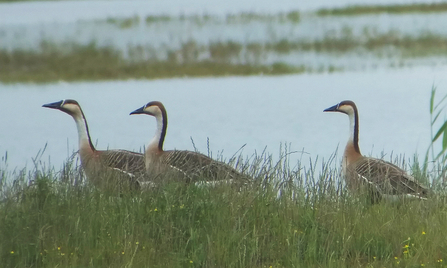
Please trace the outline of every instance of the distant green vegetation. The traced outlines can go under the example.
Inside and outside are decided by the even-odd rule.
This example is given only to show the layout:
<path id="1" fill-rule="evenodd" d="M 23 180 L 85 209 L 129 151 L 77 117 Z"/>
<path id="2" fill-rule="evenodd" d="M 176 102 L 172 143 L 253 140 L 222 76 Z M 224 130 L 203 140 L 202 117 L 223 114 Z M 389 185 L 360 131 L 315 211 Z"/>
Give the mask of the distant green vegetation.
<path id="1" fill-rule="evenodd" d="M 266 22 L 271 21 L 276 21 L 284 23 L 286 22 L 293 23 L 300 23 L 300 12 L 296 10 L 285 13 L 280 13 L 272 15 L 268 14 L 260 14 L 252 12 L 242 12 L 238 14 L 228 14 L 226 17 L 226 22 L 230 24 L 233 23 L 233 24 L 242 23 L 247 23 L 253 21 L 262 21 Z"/>
<path id="2" fill-rule="evenodd" d="M 438 3 L 432 3 L 428 4 L 422 3 L 417 3 L 401 5 L 355 5 L 342 8 L 325 9 L 325 8 L 319 10 L 315 13 L 320 16 L 327 16 L 331 15 L 338 16 L 342 16 L 363 15 L 367 14 L 390 13 L 394 14 L 409 13 L 420 13 L 443 12 L 447 12 L 447 2 L 442 2 Z"/>
<path id="3" fill-rule="evenodd" d="M 4 267 L 254 267 L 442 267 L 447 258 L 447 202 L 444 193 L 427 201 L 403 201 L 396 203 L 383 202 L 371 207 L 361 195 L 357 198 L 347 193 L 340 182 L 338 163 L 331 162 L 323 164 L 311 162 L 291 170 L 285 157 L 278 163 L 272 163 L 269 156 L 261 156 L 240 167 L 255 178 L 254 184 L 239 191 L 227 185 L 212 188 L 178 183 L 167 183 L 149 192 L 120 196 L 108 195 L 82 182 L 84 176 L 74 167 L 68 166 L 60 172 L 49 170 L 20 171 L 12 174 L 3 170 L 0 197 L 0 262 Z"/>
<path id="4" fill-rule="evenodd" d="M 123 29 L 130 28 L 133 26 L 138 25 L 140 21 L 139 16 L 135 15 L 137 16 L 135 16 L 128 18 L 109 18 L 105 21 L 108 23 L 114 24 Z"/>
<path id="5" fill-rule="evenodd" d="M 170 17 L 166 15 L 155 16 L 154 14 L 154 16 L 150 15 L 151 16 L 147 16 L 145 20 L 146 22 L 146 23 L 163 22 L 167 22 L 171 20 L 171 17 Z"/>
<path id="6" fill-rule="evenodd" d="M 43 41 L 40 48 L 27 50 L 19 49 L 0 49 L 0 82 L 37 82 L 118 79 L 134 79 L 145 78 L 150 79 L 191 76 L 255 75 L 260 74 L 271 75 L 310 72 L 330 72 L 359 67 L 355 62 L 364 55 L 383 60 L 374 66 L 383 64 L 391 67 L 402 66 L 416 62 L 422 57 L 447 57 L 447 37 L 429 32 L 414 34 L 405 34 L 397 31 L 381 32 L 372 25 L 360 29 L 347 25 L 340 29 L 335 28 L 313 38 L 304 38 L 299 35 L 279 36 L 272 30 L 280 24 L 297 24 L 301 22 L 301 13 L 295 9 L 291 11 L 272 14 L 267 13 L 245 12 L 233 13 L 222 16 L 202 14 L 170 16 L 165 14 L 148 16 L 141 18 L 137 15 L 126 18 L 108 18 L 93 23 L 106 24 L 124 30 L 135 27 L 145 27 L 149 30 L 176 27 L 186 24 L 199 29 L 205 25 L 216 24 L 220 27 L 231 27 L 244 24 L 256 23 L 243 28 L 257 27 L 258 23 L 267 27 L 264 41 L 257 42 L 247 41 L 239 37 L 234 40 L 218 40 L 198 41 L 178 36 L 172 36 L 172 42 L 154 44 L 150 41 L 136 45 L 130 44 L 125 48 L 97 46 L 93 40 L 91 44 L 61 43 L 55 44 Z M 353 6 L 345 8 L 320 10 L 316 13 L 320 15 L 364 14 L 376 12 L 423 12 L 445 10 L 447 3 L 377 6 Z M 338 61 L 333 58 L 346 55 L 354 60 Z M 315 61 L 308 60 L 314 53 L 319 59 Z M 323 62 L 326 56 L 329 63 Z M 439 59 L 429 59 L 435 62 Z"/>
<path id="7" fill-rule="evenodd" d="M 100 47 L 93 43 L 83 45 L 70 43 L 61 45 L 46 42 L 42 42 L 39 50 L 0 50 L 0 82 L 45 82 L 63 80 L 68 81 L 85 80 L 130 79 L 146 78 L 150 79 L 191 76 L 255 75 L 259 74 L 272 75 L 311 72 L 340 71 L 341 68 L 329 65 L 320 67 L 287 64 L 278 60 L 274 63 L 266 64 L 267 55 L 282 56 L 293 53 L 310 52 L 339 54 L 357 51 L 357 53 L 372 53 L 379 57 L 397 57 L 403 60 L 410 58 L 432 56 L 447 56 L 447 38 L 429 33 L 414 37 L 405 35 L 392 31 L 382 34 L 378 34 L 366 29 L 361 37 L 354 36 L 351 29 L 346 28 L 339 34 L 332 33 L 319 40 L 293 40 L 285 39 L 263 43 L 241 43 L 233 41 L 219 42 L 211 42 L 207 44 L 199 44 L 192 40 L 186 42 L 176 49 L 165 46 L 157 50 L 151 47 L 135 46 L 129 46 L 126 52 L 110 47 Z"/>
<path id="8" fill-rule="evenodd" d="M 270 14 L 263 14 L 251 12 L 244 12 L 228 14 L 223 18 L 219 16 L 207 14 L 197 15 L 183 15 L 178 16 L 162 15 L 149 15 L 143 20 L 149 25 L 159 23 L 180 23 L 189 22 L 199 26 L 212 23 L 221 24 L 245 24 L 256 21 L 267 22 L 291 23 L 296 24 L 300 22 L 300 12 L 295 10 L 286 13 Z M 140 18 L 137 14 L 136 16 L 125 18 L 107 18 L 106 23 L 114 24 L 121 28 L 130 28 L 139 25 Z"/>
<path id="9" fill-rule="evenodd" d="M 130 49 L 128 58 L 124 57 L 120 51 L 109 47 L 97 47 L 94 43 L 87 45 L 70 44 L 60 47 L 47 43 L 43 43 L 40 51 L 16 50 L 12 52 L 0 51 L 0 82 L 46 82 L 63 80 L 68 81 L 82 80 L 135 79 L 146 78 L 150 79 L 192 76 L 255 75 L 259 74 L 272 75 L 305 72 L 304 67 L 295 67 L 280 63 L 276 63 L 269 65 L 260 65 L 248 63 L 233 63 L 228 59 L 218 58 L 233 52 L 225 48 L 222 53 L 218 55 L 213 59 L 199 60 L 194 46 L 190 43 L 184 44 L 181 50 L 169 52 L 168 58 L 163 60 L 155 58 L 141 58 L 143 52 L 137 48 Z"/>
<path id="10" fill-rule="evenodd" d="M 241 24 L 244 24 L 256 21 L 267 22 L 272 22 L 276 21 L 282 23 L 293 23 L 295 24 L 300 22 L 300 12 L 296 10 L 284 13 L 272 14 L 263 14 L 251 12 L 243 12 L 231 14 L 227 14 L 224 18 L 214 15 L 207 14 L 199 15 L 181 15 L 177 17 L 173 17 L 168 15 L 150 15 L 145 18 L 147 24 L 161 23 L 174 22 L 184 22 L 186 21 L 194 23 L 197 25 L 203 25 L 209 23 Z M 120 20 L 131 20 L 136 18 L 132 17 L 133 18 L 119 19 Z M 110 23 L 112 21 L 106 20 Z"/>
<path id="11" fill-rule="evenodd" d="M 351 28 L 345 27 L 338 33 L 328 33 L 321 39 L 315 40 L 297 39 L 293 40 L 287 39 L 268 41 L 264 43 L 242 43 L 234 41 L 212 42 L 205 44 L 200 44 L 193 40 L 182 43 L 178 49 L 167 45 L 156 49 L 150 46 L 129 46 L 125 52 L 112 47 L 101 47 L 93 43 L 83 45 L 72 43 L 58 45 L 47 42 L 42 42 L 39 50 L 0 50 L 0 82 L 45 82 L 63 80 L 69 81 L 82 80 L 130 79 L 146 78 L 151 79 L 190 76 L 255 75 L 259 74 L 272 75 L 311 72 L 342 71 L 340 67 L 330 65 L 326 66 L 305 66 L 301 63 L 294 64 L 281 62 L 282 57 L 294 53 L 316 52 L 336 55 L 355 52 L 359 55 L 368 53 L 380 58 L 394 57 L 400 60 L 403 65 L 405 60 L 413 58 L 433 56 L 447 56 L 447 37 L 433 34 L 428 32 L 418 36 L 404 35 L 395 31 L 380 34 L 372 29 L 365 28 L 360 35 L 354 35 Z M 125 20 L 113 22 L 128 28 L 129 23 Z M 279 58 L 272 63 L 270 57 Z M 139 23 L 136 19 L 131 23 Z"/>
<path id="12" fill-rule="evenodd" d="M 385 50 L 394 49 L 394 54 L 401 54 L 403 58 L 410 57 L 421 57 L 433 55 L 447 55 L 447 37 L 437 35 L 428 33 L 418 36 L 401 35 L 400 33 L 392 31 L 382 34 L 371 34 L 367 33 L 360 37 L 354 36 L 348 27 L 341 35 L 327 35 L 321 40 L 310 41 L 304 40 L 292 41 L 287 39 L 283 39 L 277 42 L 267 43 L 264 48 L 269 51 L 272 51 L 283 54 L 287 54 L 293 51 L 305 51 L 328 52 L 343 53 L 359 49 L 363 49 L 381 54 Z"/>

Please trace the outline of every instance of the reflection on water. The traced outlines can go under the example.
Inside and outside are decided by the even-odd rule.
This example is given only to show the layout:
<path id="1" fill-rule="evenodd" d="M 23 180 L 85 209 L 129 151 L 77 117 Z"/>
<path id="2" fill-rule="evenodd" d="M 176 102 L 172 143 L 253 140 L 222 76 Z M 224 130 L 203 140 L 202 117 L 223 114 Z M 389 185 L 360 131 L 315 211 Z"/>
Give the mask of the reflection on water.
<path id="1" fill-rule="evenodd" d="M 417 152 L 424 154 L 430 139 L 428 102 L 432 84 L 437 85 L 440 96 L 447 87 L 445 76 L 447 69 L 414 68 L 398 70 L 391 72 L 379 71 L 367 73 L 352 72 L 333 74 L 318 74 L 270 77 L 238 77 L 195 79 L 180 79 L 145 81 L 120 81 L 85 83 L 61 83 L 41 85 L 0 85 L 0 155 L 8 154 L 9 169 L 16 167 L 32 166 L 31 160 L 47 143 L 47 148 L 42 159 L 58 167 L 77 147 L 77 135 L 74 121 L 66 114 L 59 111 L 42 108 L 42 104 L 68 98 L 77 99 L 81 105 L 88 121 L 92 138 L 98 149 L 117 148 L 139 151 L 149 140 L 155 132 L 155 119 L 148 116 L 129 116 L 130 112 L 152 100 L 161 100 L 168 110 L 169 125 L 165 145 L 166 149 L 193 149 L 191 137 L 199 151 L 207 153 L 207 137 L 214 156 L 221 152 L 224 157 L 229 158 L 245 144 L 242 155 L 251 156 L 255 151 L 260 152 L 267 146 L 267 151 L 278 157 L 280 143 L 291 143 L 291 150 L 303 150 L 309 154 L 293 154 L 292 161 L 307 157 L 328 159 L 338 146 L 343 147 L 348 137 L 348 119 L 344 115 L 322 113 L 324 109 L 345 99 L 354 100 L 358 105 L 360 116 L 360 145 L 363 154 L 377 156 L 384 152 L 387 160 L 392 152 L 410 157 Z"/>

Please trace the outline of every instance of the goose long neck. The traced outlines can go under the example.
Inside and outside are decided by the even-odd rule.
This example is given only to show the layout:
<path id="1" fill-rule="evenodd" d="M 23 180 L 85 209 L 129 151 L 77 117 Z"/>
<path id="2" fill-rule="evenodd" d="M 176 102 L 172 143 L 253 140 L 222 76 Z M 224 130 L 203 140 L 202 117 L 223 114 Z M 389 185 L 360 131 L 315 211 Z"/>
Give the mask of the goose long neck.
<path id="1" fill-rule="evenodd" d="M 354 108 L 354 112 L 349 114 L 350 126 L 350 137 L 348 143 L 348 145 L 352 145 L 356 153 L 360 154 L 359 143 L 358 145 L 359 139 L 359 125 L 358 112 L 356 108 Z"/>
<path id="2" fill-rule="evenodd" d="M 154 136 L 150 143 L 149 142 L 148 150 L 152 150 L 156 149 L 157 151 L 162 152 L 163 150 L 163 145 L 167 129 L 167 116 L 166 111 L 162 109 L 161 113 L 156 115 L 157 128 Z"/>
<path id="3" fill-rule="evenodd" d="M 90 149 L 95 152 L 95 149 L 91 141 L 91 139 L 89 133 L 88 125 L 85 117 L 82 111 L 82 109 L 80 114 L 77 114 L 73 116 L 73 117 L 76 123 L 78 134 L 79 142 L 79 146 L 80 150 Z"/>

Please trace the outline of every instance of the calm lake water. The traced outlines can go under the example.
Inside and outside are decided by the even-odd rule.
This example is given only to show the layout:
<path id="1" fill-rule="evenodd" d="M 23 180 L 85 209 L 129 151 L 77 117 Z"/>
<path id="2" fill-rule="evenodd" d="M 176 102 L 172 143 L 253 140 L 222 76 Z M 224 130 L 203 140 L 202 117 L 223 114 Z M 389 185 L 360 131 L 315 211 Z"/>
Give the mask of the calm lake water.
<path id="1" fill-rule="evenodd" d="M 389 157 L 392 153 L 410 158 L 416 153 L 424 154 L 430 142 L 430 127 L 428 105 L 432 84 L 437 85 L 440 96 L 447 92 L 445 60 L 425 58 L 413 65 L 419 67 L 395 69 L 391 68 L 382 69 L 380 64 L 389 65 L 386 61 L 377 62 L 364 56 L 328 57 L 324 55 L 290 54 L 280 59 L 286 63 L 297 57 L 310 64 L 359 65 L 357 69 L 372 64 L 380 68 L 353 72 L 265 77 L 261 76 L 212 78 L 67 83 L 63 82 L 39 85 L 29 84 L 0 85 L 0 157 L 8 155 L 7 165 L 9 170 L 32 166 L 32 158 L 48 144 L 41 161 L 59 168 L 67 157 L 77 150 L 77 135 L 74 122 L 69 116 L 59 111 L 42 108 L 42 104 L 71 98 L 79 101 L 87 118 L 92 138 L 99 149 L 114 148 L 140 151 L 155 133 L 155 119 L 148 116 L 128 116 L 130 112 L 153 100 L 163 101 L 168 111 L 169 125 L 164 149 L 193 149 L 191 137 L 199 151 L 207 154 L 207 137 L 214 157 L 220 153 L 228 159 L 245 145 L 242 154 L 248 156 L 266 149 L 275 156 L 279 155 L 280 144 L 291 143 L 291 150 L 307 152 L 292 154 L 292 161 L 320 158 L 328 159 L 338 146 L 344 147 L 348 136 L 348 118 L 342 114 L 325 114 L 322 110 L 346 99 L 355 100 L 360 112 L 360 145 L 364 154 Z M 59 42 L 101 40 L 119 46 L 118 40 L 124 40 L 123 46 L 133 42 L 147 42 L 147 33 L 138 27 L 121 30 L 112 25 L 103 26 L 116 29 L 107 31 L 100 27 L 94 28 L 87 26 L 111 17 L 130 17 L 136 15 L 143 19 L 146 15 L 213 14 L 223 16 L 230 13 L 253 12 L 278 13 L 292 10 L 309 11 L 324 7 L 343 6 L 349 4 L 368 4 L 391 3 L 387 0 L 300 1 L 282 0 L 277 2 L 252 0 L 219 2 L 202 0 L 173 0 L 169 1 L 61 1 L 4 3 L 0 4 L 0 46 L 12 49 L 19 47 L 37 47 L 40 40 L 56 38 Z M 444 15 L 435 14 L 428 16 L 400 16 L 376 15 L 368 17 L 366 21 L 377 21 L 377 31 L 387 32 L 398 24 L 404 34 L 428 30 L 440 34 L 447 34 L 439 20 L 447 20 Z M 357 26 L 353 31 L 362 30 L 364 19 L 341 18 L 335 23 L 329 17 L 315 23 L 310 16 L 295 27 L 281 31 L 275 28 L 278 37 L 299 35 L 313 38 L 312 34 L 321 34 L 326 29 L 340 31 L 345 24 Z M 206 43 L 215 39 L 247 40 L 246 30 L 252 33 L 253 25 L 235 30 L 222 31 L 222 25 L 211 25 L 207 28 L 192 28 L 188 34 Z M 173 25 L 171 31 L 153 32 L 152 41 L 170 37 L 169 43 L 187 38 Z M 259 32 L 250 36 L 266 40 L 268 29 Z M 397 0 L 392 3 L 408 3 L 414 0 Z M 0 160 L 0 169 L 6 165 Z"/>
<path id="2" fill-rule="evenodd" d="M 328 159 L 338 146 L 344 147 L 348 136 L 348 117 L 342 114 L 322 113 L 324 109 L 346 99 L 356 101 L 360 115 L 360 146 L 363 154 L 380 157 L 383 151 L 387 160 L 392 153 L 410 158 L 417 152 L 424 154 L 430 141 L 429 104 L 430 91 L 433 84 L 438 87 L 438 97 L 447 92 L 446 67 L 432 68 L 422 67 L 417 68 L 369 72 L 351 72 L 328 74 L 314 74 L 268 77 L 259 76 L 243 77 L 124 81 L 73 83 L 61 83 L 38 85 L 28 84 L 0 85 L 0 126 L 0 157 L 8 151 L 8 169 L 27 166 L 32 168 L 32 157 L 48 143 L 42 160 L 60 168 L 67 156 L 77 149 L 77 134 L 74 122 L 68 115 L 60 111 L 42 108 L 42 104 L 69 98 L 79 100 L 88 121 L 92 139 L 97 143 L 97 149 L 115 148 L 139 151 L 150 139 L 155 131 L 155 119 L 149 116 L 129 116 L 130 112 L 153 100 L 163 101 L 167 109 L 169 120 L 165 149 L 193 149 L 191 137 L 199 151 L 207 154 L 207 137 L 210 141 L 210 148 L 214 156 L 220 152 L 228 159 L 244 145 L 243 155 L 251 156 L 255 151 L 259 153 L 267 146 L 267 151 L 278 157 L 281 143 L 291 143 L 291 149 L 308 152 L 302 156 L 298 153 L 292 156 L 293 162 L 301 158 L 307 163 L 307 157 Z"/>

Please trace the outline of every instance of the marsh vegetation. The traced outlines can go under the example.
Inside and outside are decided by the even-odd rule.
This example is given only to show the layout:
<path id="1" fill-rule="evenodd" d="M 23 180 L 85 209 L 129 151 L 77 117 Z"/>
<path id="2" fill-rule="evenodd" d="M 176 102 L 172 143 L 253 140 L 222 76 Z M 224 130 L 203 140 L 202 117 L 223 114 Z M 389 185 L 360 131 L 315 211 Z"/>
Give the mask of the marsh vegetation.
<path id="1" fill-rule="evenodd" d="M 212 53 L 212 59 L 198 60 L 198 47 L 193 43 L 188 43 L 183 45 L 181 49 L 176 51 L 170 51 L 166 59 L 159 59 L 155 56 L 151 57 L 145 50 L 139 47 L 129 49 L 129 57 L 124 57 L 120 51 L 109 47 L 98 47 L 94 44 L 84 45 L 71 44 L 63 48 L 43 43 L 41 51 L 27 51 L 19 50 L 12 52 L 0 51 L 0 81 L 8 83 L 15 82 L 46 82 L 63 80 L 67 81 L 84 80 L 99 80 L 157 78 L 211 76 L 246 75 L 255 75 L 264 74 L 269 75 L 293 73 L 299 73 L 305 71 L 304 67 L 296 67 L 281 63 L 275 63 L 268 65 L 255 64 L 251 62 L 245 63 L 230 62 L 231 57 L 235 56 L 232 45 L 225 44 L 220 47 L 215 44 L 211 45 Z"/>
<path id="2" fill-rule="evenodd" d="M 250 12 L 229 13 L 223 16 L 208 14 L 181 14 L 176 16 L 171 14 L 123 17 L 110 17 L 104 20 L 84 21 L 69 24 L 55 25 L 50 23 L 26 27 L 2 25 L 0 32 L 5 41 L 0 44 L 0 81 L 6 82 L 31 81 L 35 82 L 143 78 L 161 78 L 191 76 L 212 76 L 264 74 L 268 75 L 310 72 L 327 72 L 362 69 L 393 68 L 421 65 L 437 65 L 446 63 L 447 34 L 441 26 L 446 17 L 442 11 L 435 14 L 420 13 L 427 10 L 442 10 L 442 4 L 398 6 L 362 7 L 373 10 L 369 13 L 357 11 L 359 16 L 325 16 L 329 14 L 345 14 L 337 9 L 305 14 L 297 10 L 273 14 Z M 370 13 L 381 13 L 385 9 L 402 10 L 402 15 L 384 15 L 390 22 L 388 26 L 381 25 Z M 410 11 L 419 11 L 410 25 L 407 18 Z M 347 10 L 356 9 L 360 7 L 348 7 Z M 436 24 L 431 16 L 436 16 Z M 38 36 L 33 32 L 42 32 Z"/>
<path id="3" fill-rule="evenodd" d="M 329 34 L 322 39 L 313 41 L 283 39 L 276 42 L 256 43 L 241 43 L 233 41 L 223 42 L 213 42 L 203 45 L 193 40 L 182 43 L 178 49 L 164 46 L 158 49 L 150 46 L 128 46 L 127 50 L 123 51 L 110 46 L 100 46 L 95 43 L 86 44 L 68 43 L 61 45 L 42 41 L 38 50 L 17 49 L 12 51 L 0 50 L 0 82 L 44 82 L 64 80 L 68 81 L 81 80 L 94 80 L 154 78 L 242 75 L 272 75 L 311 72 L 325 72 L 342 71 L 351 67 L 335 63 L 323 65 L 308 65 L 304 63 L 297 65 L 289 61 L 282 61 L 286 56 L 313 53 L 340 57 L 354 53 L 358 57 L 369 55 L 382 59 L 388 67 L 415 65 L 411 61 L 437 56 L 443 58 L 447 56 L 447 37 L 427 33 L 418 37 L 407 36 L 394 32 L 383 34 L 371 34 L 367 30 L 362 38 L 353 35 L 349 28 L 340 36 Z M 278 59 L 272 61 L 272 54 Z"/>
<path id="4" fill-rule="evenodd" d="M 401 4 L 377 5 L 354 5 L 341 8 L 324 9 L 320 9 L 315 13 L 320 16 L 349 16 L 371 14 L 385 13 L 396 14 L 421 13 L 428 13 L 447 12 L 447 3 L 443 2 L 439 2 L 437 3 L 423 3 Z"/>
<path id="5" fill-rule="evenodd" d="M 63 265 L 67 267 L 141 267 L 145 266 L 158 267 L 281 267 L 305 266 L 310 267 L 346 267 L 351 266 L 374 267 L 417 267 L 422 266 L 441 267 L 445 259 L 447 206 L 444 188 L 435 182 L 436 196 L 424 202 L 403 200 L 397 203 L 385 202 L 372 206 L 361 197 L 349 194 L 340 179 L 338 164 L 331 159 L 327 162 L 313 161 L 296 166 L 288 162 L 286 153 L 279 162 L 273 163 L 268 155 L 253 156 L 237 167 L 255 178 L 253 185 L 238 191 L 229 185 L 207 187 L 172 182 L 161 185 L 153 191 L 118 197 L 106 194 L 90 186 L 79 169 L 70 161 L 62 171 L 37 166 L 32 170 L 11 171 L 1 170 L 2 178 L 0 213 L 1 252 L 0 261 L 7 267 L 33 267 Z M 438 176 L 431 172 L 418 174 L 419 179 L 438 182 Z M 414 171 L 421 170 L 413 164 Z"/>

